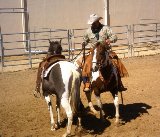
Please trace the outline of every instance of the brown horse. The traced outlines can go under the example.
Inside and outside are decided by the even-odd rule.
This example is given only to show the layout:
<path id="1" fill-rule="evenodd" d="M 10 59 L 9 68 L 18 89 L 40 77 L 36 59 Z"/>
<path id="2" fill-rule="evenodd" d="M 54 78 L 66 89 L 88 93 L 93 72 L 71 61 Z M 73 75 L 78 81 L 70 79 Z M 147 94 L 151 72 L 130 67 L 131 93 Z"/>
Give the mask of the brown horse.
<path id="1" fill-rule="evenodd" d="M 109 51 L 107 51 L 105 45 L 104 45 L 101 43 L 97 43 L 95 46 L 95 48 L 91 50 L 90 54 L 86 56 L 92 56 L 91 73 L 92 79 L 91 77 L 90 83 L 91 81 L 91 88 L 90 92 L 85 92 L 89 105 L 90 110 L 95 113 L 97 113 L 97 112 L 94 108 L 91 99 L 92 90 L 93 91 L 97 100 L 97 104 L 100 109 L 100 118 L 103 119 L 105 114 L 103 110 L 101 99 L 100 97 L 101 93 L 108 91 L 110 91 L 112 95 L 114 100 L 114 104 L 116 109 L 116 115 L 115 113 L 116 121 L 114 122 L 119 123 L 119 107 L 118 96 L 120 79 L 120 72 L 119 72 L 117 67 L 111 58 L 110 54 L 109 56 Z M 83 68 L 83 56 L 79 57 L 75 60 L 76 67 L 77 66 Z M 86 63 L 88 61 L 87 58 L 85 59 Z"/>

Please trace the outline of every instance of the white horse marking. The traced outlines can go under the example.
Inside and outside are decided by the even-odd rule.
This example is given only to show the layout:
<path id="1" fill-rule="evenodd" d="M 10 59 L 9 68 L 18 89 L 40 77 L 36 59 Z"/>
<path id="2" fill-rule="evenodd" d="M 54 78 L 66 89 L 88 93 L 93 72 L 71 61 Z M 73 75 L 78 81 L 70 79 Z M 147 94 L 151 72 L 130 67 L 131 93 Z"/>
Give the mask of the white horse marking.
<path id="1" fill-rule="evenodd" d="M 47 103 L 49 112 L 50 112 L 51 124 L 51 129 L 52 131 L 56 129 L 54 128 L 58 125 L 55 125 L 55 123 L 53 113 L 52 107 L 51 100 L 49 96 L 45 96 L 45 99 Z"/>

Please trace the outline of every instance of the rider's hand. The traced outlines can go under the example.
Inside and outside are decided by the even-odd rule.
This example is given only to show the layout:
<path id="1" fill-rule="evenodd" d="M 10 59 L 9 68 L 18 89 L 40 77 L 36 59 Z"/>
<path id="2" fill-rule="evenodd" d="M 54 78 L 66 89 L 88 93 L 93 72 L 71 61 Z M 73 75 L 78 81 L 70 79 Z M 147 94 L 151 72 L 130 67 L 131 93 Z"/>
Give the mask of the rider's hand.
<path id="1" fill-rule="evenodd" d="M 86 46 L 86 42 L 84 42 L 86 41 L 82 42 L 82 44 L 81 44 L 83 47 Z"/>
<path id="2" fill-rule="evenodd" d="M 106 45 L 110 45 L 111 41 L 108 39 L 106 39 L 105 42 Z"/>

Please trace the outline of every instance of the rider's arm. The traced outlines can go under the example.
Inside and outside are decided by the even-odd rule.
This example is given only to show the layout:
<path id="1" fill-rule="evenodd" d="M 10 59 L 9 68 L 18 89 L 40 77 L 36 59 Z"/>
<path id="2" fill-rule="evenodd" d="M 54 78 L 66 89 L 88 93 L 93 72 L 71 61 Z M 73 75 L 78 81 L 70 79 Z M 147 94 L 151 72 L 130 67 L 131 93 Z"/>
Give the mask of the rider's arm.
<path id="1" fill-rule="evenodd" d="M 104 41 L 112 43 L 115 43 L 117 40 L 117 36 L 113 34 L 111 28 L 107 26 L 104 26 L 102 29 L 101 40 Z"/>
<path id="2" fill-rule="evenodd" d="M 88 29 L 83 36 L 83 44 L 84 42 L 86 46 L 89 42 L 91 40 L 89 38 L 88 31 Z"/>

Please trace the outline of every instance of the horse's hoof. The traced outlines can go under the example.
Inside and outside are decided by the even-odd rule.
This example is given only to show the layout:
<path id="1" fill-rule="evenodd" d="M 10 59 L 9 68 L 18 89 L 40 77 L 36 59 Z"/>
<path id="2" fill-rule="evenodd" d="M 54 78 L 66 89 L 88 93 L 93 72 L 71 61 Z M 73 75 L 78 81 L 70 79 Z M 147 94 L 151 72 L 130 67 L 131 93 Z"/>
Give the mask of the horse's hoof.
<path id="1" fill-rule="evenodd" d="M 54 125 L 55 129 L 58 129 L 59 126 L 56 124 L 55 123 L 55 127 Z"/>
<path id="2" fill-rule="evenodd" d="M 62 123 L 62 121 L 58 122 L 58 123 L 57 127 L 61 127 Z"/>
<path id="3" fill-rule="evenodd" d="M 63 137 L 67 137 L 71 134 L 68 133 L 66 133 L 61 136 Z"/>
<path id="4" fill-rule="evenodd" d="M 55 131 L 56 129 L 55 128 L 51 128 L 51 131 Z"/>
<path id="5" fill-rule="evenodd" d="M 37 93 L 34 89 L 33 92 L 34 97 L 37 97 Z"/>
<path id="6" fill-rule="evenodd" d="M 125 121 L 121 121 L 121 119 L 118 123 L 118 126 L 120 126 L 125 124 Z"/>
<path id="7" fill-rule="evenodd" d="M 99 113 L 94 109 L 89 110 L 96 115 L 97 114 Z"/>
<path id="8" fill-rule="evenodd" d="M 122 125 L 123 124 L 119 121 L 117 122 L 115 122 L 116 127 L 118 127 Z"/>
<path id="9" fill-rule="evenodd" d="M 80 131 L 78 127 L 76 127 L 74 133 L 76 134 L 74 135 L 80 136 L 81 134 L 81 129 Z"/>
<path id="10" fill-rule="evenodd" d="M 59 125 L 55 124 L 51 126 L 51 131 L 56 131 L 54 130 L 58 129 L 58 126 Z"/>

